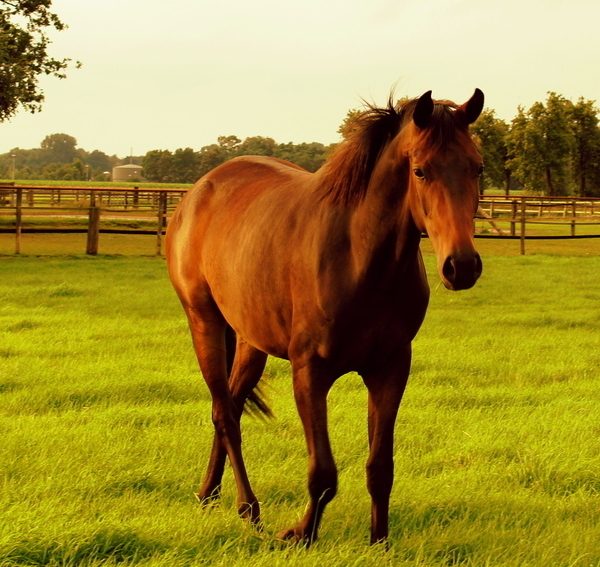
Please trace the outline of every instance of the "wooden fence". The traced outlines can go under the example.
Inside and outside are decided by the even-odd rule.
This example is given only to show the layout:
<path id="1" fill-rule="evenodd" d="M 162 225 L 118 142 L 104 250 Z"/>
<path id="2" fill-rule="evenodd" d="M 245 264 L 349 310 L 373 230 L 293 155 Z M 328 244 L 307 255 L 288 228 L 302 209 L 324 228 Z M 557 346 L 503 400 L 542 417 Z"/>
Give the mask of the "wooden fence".
<path id="1" fill-rule="evenodd" d="M 521 254 L 525 254 L 525 241 L 540 239 L 591 238 L 600 238 L 600 198 L 579 198 L 532 196 L 509 197 L 488 195 L 481 198 L 476 223 L 483 225 L 488 224 L 491 229 L 478 231 L 476 237 L 506 238 L 519 239 Z M 544 234 L 528 232 L 527 225 L 539 228 L 544 227 Z M 550 227 L 551 234 L 546 233 Z"/>
<path id="2" fill-rule="evenodd" d="M 27 186 L 0 186 L 0 233 L 15 233 L 15 254 L 21 253 L 21 234 L 26 233 L 87 233 L 86 254 L 98 254 L 101 233 L 156 235 L 156 254 L 162 255 L 164 232 L 170 215 L 187 189 L 49 187 Z M 511 238 L 521 240 L 521 254 L 525 253 L 526 239 L 600 238 L 600 199 L 558 198 L 532 196 L 510 197 L 488 195 L 481 198 L 478 214 L 475 220 L 477 238 Z M 79 223 L 79 227 L 55 226 L 61 220 L 63 225 L 75 220 Z M 134 221 L 147 228 L 133 228 L 126 226 Z M 110 219 L 113 227 L 105 226 Z M 546 225 L 541 231 L 539 225 Z"/>
<path id="3" fill-rule="evenodd" d="M 0 233 L 11 232 L 15 234 L 15 253 L 19 254 L 21 250 L 21 234 L 26 233 L 87 233 L 86 253 L 93 255 L 98 254 L 100 234 L 156 234 L 156 254 L 162 255 L 164 233 L 168 217 L 188 189 L 116 188 L 48 187 L 26 186 L 13 187 L 0 185 Z M 85 227 L 70 227 L 32 226 L 36 223 L 45 225 L 72 222 L 86 218 Z M 118 225 L 123 220 L 123 226 L 108 228 L 102 225 L 102 220 L 109 219 Z M 124 225 L 137 223 L 149 228 L 132 228 Z M 2 220 L 8 216 L 8 223 Z M 7 228 L 6 224 L 14 225 Z"/>

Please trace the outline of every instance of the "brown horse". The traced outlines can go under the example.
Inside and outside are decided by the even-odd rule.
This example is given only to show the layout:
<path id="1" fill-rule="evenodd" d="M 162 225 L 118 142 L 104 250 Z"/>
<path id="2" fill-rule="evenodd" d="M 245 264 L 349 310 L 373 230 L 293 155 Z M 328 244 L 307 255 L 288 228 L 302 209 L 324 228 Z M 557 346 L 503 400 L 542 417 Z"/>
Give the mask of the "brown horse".
<path id="1" fill-rule="evenodd" d="M 394 424 L 409 373 L 412 342 L 424 318 L 430 294 L 419 246 L 422 233 L 427 233 L 436 252 L 440 276 L 447 289 L 458 290 L 472 287 L 482 272 L 482 263 L 474 247 L 473 218 L 478 206 L 478 179 L 483 170 L 482 161 L 468 130 L 483 108 L 483 93 L 477 89 L 469 101 L 459 107 L 448 101 L 433 101 L 429 92 L 396 108 L 389 102 L 387 108 L 370 108 L 359 117 L 354 133 L 335 152 L 320 170 L 312 174 L 290 163 L 267 157 L 238 157 L 223 164 L 202 177 L 183 199 L 168 226 L 166 250 L 170 277 L 186 313 L 200 367 L 211 394 L 215 435 L 207 474 L 198 496 L 204 504 L 218 498 L 227 455 L 234 470 L 240 515 L 259 525 L 259 503 L 251 488 L 242 456 L 240 418 L 246 401 L 265 413 L 270 412 L 257 390 L 268 355 L 291 360 L 295 400 L 304 427 L 309 457 L 308 488 L 311 503 L 300 523 L 278 534 L 278 538 L 309 543 L 315 539 L 323 510 L 337 491 L 337 474 L 327 430 L 327 394 L 338 376 L 357 370 L 368 389 L 368 431 L 370 454 L 366 467 L 368 489 L 372 498 L 371 542 L 387 539 L 389 499 L 392 486 Z"/>

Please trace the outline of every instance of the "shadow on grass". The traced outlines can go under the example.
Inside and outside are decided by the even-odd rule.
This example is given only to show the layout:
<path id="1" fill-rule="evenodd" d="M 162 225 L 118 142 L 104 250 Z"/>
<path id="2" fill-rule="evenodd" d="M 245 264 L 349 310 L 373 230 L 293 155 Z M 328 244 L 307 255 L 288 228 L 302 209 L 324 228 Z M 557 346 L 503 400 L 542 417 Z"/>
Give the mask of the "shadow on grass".
<path id="1" fill-rule="evenodd" d="M 129 531 L 111 530 L 106 529 L 96 532 L 88 536 L 72 535 L 61 542 L 50 539 L 28 539 L 20 541 L 12 546 L 8 553 L 3 554 L 3 564 L 13 565 L 79 565 L 94 561 L 111 560 L 115 562 L 136 561 L 167 551 L 164 543 L 143 538 L 136 534 Z"/>
<path id="2" fill-rule="evenodd" d="M 207 541 L 206 537 L 201 537 L 197 545 L 174 545 L 170 542 L 141 536 L 132 530 L 104 529 L 90 534 L 68 534 L 59 540 L 48 538 L 34 538 L 24 539 L 15 543 L 6 550 L 0 549 L 0 564 L 10 566 L 61 566 L 66 567 L 87 565 L 110 564 L 136 565 L 152 558 L 158 559 L 160 564 L 167 564 L 159 558 L 177 557 L 177 565 L 194 563 L 200 559 L 202 564 L 211 564 L 209 554 L 219 558 L 228 553 L 241 554 L 247 557 L 254 555 L 265 549 L 265 542 L 258 536 L 244 537 L 241 543 L 239 534 L 215 534 Z"/>

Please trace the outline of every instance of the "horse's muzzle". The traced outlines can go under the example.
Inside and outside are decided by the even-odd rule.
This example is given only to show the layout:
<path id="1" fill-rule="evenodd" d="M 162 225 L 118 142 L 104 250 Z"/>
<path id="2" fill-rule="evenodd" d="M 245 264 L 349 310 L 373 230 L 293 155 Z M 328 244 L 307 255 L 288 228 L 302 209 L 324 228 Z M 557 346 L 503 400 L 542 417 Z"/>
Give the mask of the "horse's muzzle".
<path id="1" fill-rule="evenodd" d="M 458 254 L 453 256 L 448 256 L 444 262 L 441 271 L 442 278 L 444 285 L 449 289 L 454 291 L 472 288 L 480 276 L 483 268 L 481 259 L 478 253 L 474 252 Z"/>

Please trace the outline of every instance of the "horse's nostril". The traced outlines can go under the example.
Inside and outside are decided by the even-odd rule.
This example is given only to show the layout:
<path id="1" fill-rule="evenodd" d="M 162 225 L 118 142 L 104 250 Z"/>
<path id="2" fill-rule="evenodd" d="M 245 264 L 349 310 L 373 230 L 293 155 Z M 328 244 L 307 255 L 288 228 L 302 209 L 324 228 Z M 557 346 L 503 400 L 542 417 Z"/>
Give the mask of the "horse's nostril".
<path id="1" fill-rule="evenodd" d="M 481 259 L 478 253 L 453 256 L 448 256 L 444 262 L 441 273 L 445 282 L 446 287 L 456 290 L 465 289 L 472 287 L 480 276 L 483 268 Z"/>
<path id="2" fill-rule="evenodd" d="M 455 265 L 454 258 L 450 256 L 445 261 L 442 269 L 442 273 L 445 278 L 450 282 L 454 282 L 456 275 L 456 269 Z"/>

